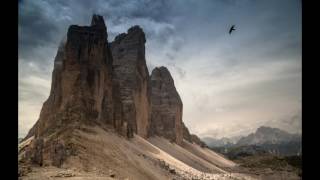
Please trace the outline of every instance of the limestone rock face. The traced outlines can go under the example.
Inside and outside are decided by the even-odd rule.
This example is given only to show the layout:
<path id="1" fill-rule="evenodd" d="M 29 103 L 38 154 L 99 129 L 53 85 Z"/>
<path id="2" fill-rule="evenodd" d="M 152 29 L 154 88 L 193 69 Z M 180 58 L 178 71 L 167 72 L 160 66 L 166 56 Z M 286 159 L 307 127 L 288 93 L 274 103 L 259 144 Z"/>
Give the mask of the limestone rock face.
<path id="1" fill-rule="evenodd" d="M 156 68 L 152 71 L 150 82 L 151 92 L 150 100 L 151 104 L 151 116 L 149 134 L 150 136 L 157 135 L 162 136 L 168 139 L 177 143 L 177 144 L 181 144 L 183 139 L 182 109 L 183 104 L 178 93 L 175 88 L 173 79 L 170 73 L 166 67 L 162 67 Z"/>
<path id="2" fill-rule="evenodd" d="M 127 136 L 132 137 L 134 132 L 143 137 L 146 137 L 149 124 L 149 92 L 148 87 L 149 75 L 145 58 L 145 43 L 146 41 L 144 31 L 138 26 L 134 26 L 129 29 L 127 33 L 123 33 L 117 36 L 111 44 L 111 49 L 113 57 L 113 67 L 114 77 L 113 79 L 119 88 L 118 93 L 120 97 L 122 112 L 122 119 L 127 129 Z"/>
<path id="3" fill-rule="evenodd" d="M 114 119 L 113 104 L 114 98 L 112 92 L 112 57 L 108 46 L 106 29 L 103 18 L 95 14 L 92 18 L 92 22 L 91 26 L 83 26 L 71 25 L 68 30 L 66 43 L 60 46 L 57 53 L 54 64 L 54 69 L 52 75 L 51 91 L 48 99 L 43 105 L 39 119 L 29 133 L 27 137 L 34 135 L 37 137 L 54 132 L 55 129 L 66 125 L 75 125 L 79 123 L 85 123 L 100 122 L 112 124 Z"/>

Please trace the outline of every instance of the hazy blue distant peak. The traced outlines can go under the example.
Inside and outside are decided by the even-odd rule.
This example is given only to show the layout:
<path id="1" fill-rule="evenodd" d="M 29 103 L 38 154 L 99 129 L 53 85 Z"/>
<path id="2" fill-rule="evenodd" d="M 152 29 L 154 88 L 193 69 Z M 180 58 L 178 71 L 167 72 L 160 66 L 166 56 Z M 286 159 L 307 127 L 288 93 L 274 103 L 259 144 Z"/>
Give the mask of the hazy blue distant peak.
<path id="1" fill-rule="evenodd" d="M 267 143 L 270 144 L 278 144 L 293 141 L 299 141 L 301 140 L 301 136 L 297 134 L 291 134 L 283 130 L 277 128 L 273 128 L 264 126 L 262 126 L 258 128 L 255 133 L 252 133 L 247 136 L 240 139 L 237 143 L 239 145 L 244 145 L 263 144 Z"/>

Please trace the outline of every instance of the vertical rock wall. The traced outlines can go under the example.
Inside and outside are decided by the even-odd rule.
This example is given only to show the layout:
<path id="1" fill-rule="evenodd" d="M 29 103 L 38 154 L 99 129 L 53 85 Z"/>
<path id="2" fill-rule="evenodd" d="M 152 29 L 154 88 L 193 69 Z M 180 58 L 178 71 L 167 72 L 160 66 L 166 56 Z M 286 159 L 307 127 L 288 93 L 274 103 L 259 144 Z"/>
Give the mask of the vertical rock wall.
<path id="1" fill-rule="evenodd" d="M 66 43 L 62 44 L 59 48 L 55 59 L 54 68 L 52 75 L 52 83 L 49 97 L 42 107 L 39 119 L 30 131 L 26 138 L 34 135 L 37 137 L 51 134 L 57 130 L 78 125 L 82 123 L 97 123 L 111 125 L 121 134 L 130 138 L 135 133 L 145 138 L 149 136 L 157 135 L 162 136 L 181 145 L 184 138 L 192 143 L 192 137 L 182 121 L 182 112 L 183 106 L 179 95 L 175 87 L 173 79 L 167 68 L 163 67 L 155 68 L 150 78 L 145 57 L 145 45 L 146 39 L 143 30 L 138 26 L 131 27 L 128 31 L 117 36 L 113 42 L 109 44 L 107 40 L 107 30 L 104 20 L 102 16 L 94 15 L 90 26 L 85 26 L 71 25 L 68 30 Z"/>
<path id="2" fill-rule="evenodd" d="M 71 25 L 68 30 L 66 43 L 60 46 L 57 53 L 54 64 L 54 69 L 52 75 L 52 80 L 51 89 L 49 97 L 43 105 L 39 119 L 35 125 L 30 131 L 27 137 L 34 135 L 39 136 L 52 133 L 58 128 L 67 125 L 75 125 L 80 122 L 90 123 L 95 122 L 102 122 L 111 123 L 113 120 L 113 114 L 112 75 L 112 57 L 108 45 L 106 27 L 103 18 L 95 14 L 92 18 L 91 26 L 83 26 Z M 105 111 L 108 113 L 101 113 Z"/>
<path id="3" fill-rule="evenodd" d="M 119 34 L 111 44 L 111 48 L 113 57 L 114 81 L 119 85 L 119 92 L 123 114 L 122 118 L 128 129 L 128 136 L 132 137 L 134 132 L 143 137 L 146 137 L 149 124 L 149 93 L 148 87 L 149 75 L 145 58 L 145 34 L 139 26 L 134 26 L 129 29 L 127 33 Z"/>
<path id="4" fill-rule="evenodd" d="M 151 91 L 150 101 L 151 103 L 151 119 L 150 124 L 149 135 L 151 136 L 155 135 L 162 136 L 175 142 L 178 144 L 182 143 L 183 136 L 182 117 L 182 102 L 179 95 L 176 90 L 173 80 L 170 73 L 166 67 L 159 67 L 161 68 L 156 68 L 152 71 L 150 83 Z"/>

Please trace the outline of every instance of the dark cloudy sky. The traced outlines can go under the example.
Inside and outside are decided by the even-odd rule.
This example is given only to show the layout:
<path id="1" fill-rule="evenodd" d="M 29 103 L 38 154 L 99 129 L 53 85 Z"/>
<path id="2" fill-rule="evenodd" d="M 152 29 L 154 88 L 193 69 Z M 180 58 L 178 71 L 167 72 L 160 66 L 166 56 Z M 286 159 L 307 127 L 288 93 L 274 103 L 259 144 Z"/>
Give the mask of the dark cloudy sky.
<path id="1" fill-rule="evenodd" d="M 42 104 L 49 95 L 54 58 L 59 44 L 65 37 L 69 24 L 89 25 L 92 14 L 97 13 L 103 15 L 106 21 L 109 43 L 118 34 L 137 24 L 141 26 L 147 35 L 146 50 L 146 56 L 149 72 L 156 66 L 166 66 L 170 70 L 184 105 L 183 114 L 183 120 L 192 132 L 202 136 L 229 137 L 251 133 L 258 127 L 262 125 L 280 128 L 295 133 L 301 131 L 301 0 L 156 0 L 99 0 L 95 1 L 81 0 L 58 0 L 54 1 L 44 0 L 21 0 L 19 4 L 19 136 L 24 136 L 38 118 Z M 232 24 L 236 24 L 236 31 L 229 36 L 228 29 Z"/>

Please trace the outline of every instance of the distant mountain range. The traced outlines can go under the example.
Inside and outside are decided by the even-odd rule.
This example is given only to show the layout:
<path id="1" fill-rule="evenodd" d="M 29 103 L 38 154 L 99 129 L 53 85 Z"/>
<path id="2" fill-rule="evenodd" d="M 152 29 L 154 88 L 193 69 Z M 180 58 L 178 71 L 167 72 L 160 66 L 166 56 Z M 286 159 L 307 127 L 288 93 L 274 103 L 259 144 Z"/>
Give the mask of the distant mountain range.
<path id="1" fill-rule="evenodd" d="M 243 136 L 238 136 L 240 137 L 234 137 L 230 138 L 224 137 L 219 139 L 210 137 L 205 137 L 201 139 L 210 147 L 221 147 L 232 146 L 236 144 L 242 137 Z"/>
<path id="2" fill-rule="evenodd" d="M 247 136 L 240 139 L 237 143 L 237 145 L 252 145 L 271 144 L 281 144 L 291 142 L 301 142 L 301 135 L 295 134 L 291 134 L 287 132 L 277 128 L 274 128 L 262 126 L 258 128 L 255 133 L 252 133 Z"/>
<path id="3" fill-rule="evenodd" d="M 283 130 L 277 128 L 273 128 L 264 126 L 260 126 L 256 131 L 257 132 L 252 133 L 247 136 L 239 138 L 226 138 L 216 139 L 207 137 L 202 140 L 210 147 L 222 153 L 227 154 L 231 152 L 233 157 L 236 154 L 252 154 L 264 152 L 273 154 L 278 155 L 282 155 L 286 156 L 293 155 L 301 155 L 301 134 L 291 134 Z"/>

